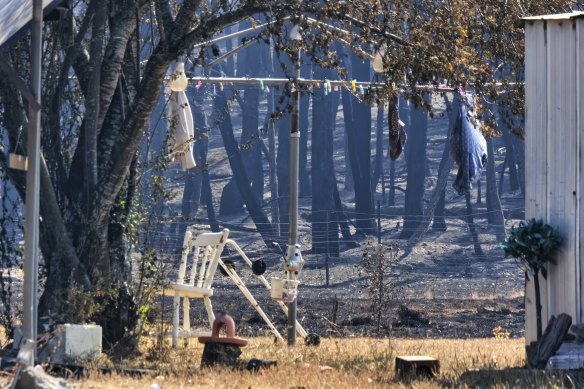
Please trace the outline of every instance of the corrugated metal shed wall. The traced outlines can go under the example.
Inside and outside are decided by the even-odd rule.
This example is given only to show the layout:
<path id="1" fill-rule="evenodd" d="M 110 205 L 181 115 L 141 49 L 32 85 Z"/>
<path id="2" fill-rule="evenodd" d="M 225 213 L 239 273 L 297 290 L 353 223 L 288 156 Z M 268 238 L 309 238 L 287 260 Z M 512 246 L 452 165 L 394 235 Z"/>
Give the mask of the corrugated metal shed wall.
<path id="1" fill-rule="evenodd" d="M 584 212 L 581 201 L 584 191 L 582 175 L 583 126 L 581 116 L 584 109 L 582 94 L 584 90 L 584 19 L 581 15 L 567 14 L 565 18 L 552 17 L 526 21 L 525 30 L 526 70 L 526 218 L 542 218 L 552 225 L 559 227 L 564 243 L 558 259 L 559 265 L 548 267 L 548 279 L 542 282 L 542 313 L 544 329 L 549 317 L 561 313 L 567 313 L 572 316 L 574 322 L 582 323 L 581 257 L 580 248 L 584 233 L 580 228 L 580 220 L 584 220 Z M 526 292 L 526 321 L 525 336 L 528 343 L 536 338 L 535 303 L 533 283 L 529 281 Z"/>

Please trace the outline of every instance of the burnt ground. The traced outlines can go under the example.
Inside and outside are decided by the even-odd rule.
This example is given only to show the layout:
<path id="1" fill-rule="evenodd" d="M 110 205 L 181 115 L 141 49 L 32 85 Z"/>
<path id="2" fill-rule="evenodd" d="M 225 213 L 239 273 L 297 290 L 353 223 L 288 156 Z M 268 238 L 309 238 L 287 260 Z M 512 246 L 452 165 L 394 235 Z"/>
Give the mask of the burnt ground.
<path id="1" fill-rule="evenodd" d="M 487 225 L 485 195 L 485 171 L 481 179 L 483 193 L 479 202 L 477 186 L 472 190 L 473 214 L 484 255 L 476 256 L 468 226 L 464 219 L 466 211 L 464 196 L 459 196 L 448 183 L 446 197 L 446 232 L 429 231 L 413 246 L 398 238 L 403 214 L 404 192 L 397 189 L 394 206 L 381 205 L 382 243 L 400 246 L 400 260 L 384 277 L 394 288 L 387 299 L 388 305 L 383 310 L 379 330 L 374 319 L 367 287 L 371 282 L 369 277 L 361 271 L 362 254 L 376 242 L 376 237 L 354 239 L 360 247 L 351 248 L 344 244 L 340 258 L 330 258 L 330 281 L 326 287 L 326 256 L 306 254 L 311 248 L 310 221 L 311 198 L 300 198 L 299 235 L 306 265 L 302 273 L 298 304 L 298 318 L 309 332 L 345 336 L 353 335 L 464 338 L 493 336 L 493 330 L 498 327 L 513 337 L 524 336 L 524 273 L 520 265 L 511 258 L 506 259 L 495 238 L 493 226 Z M 242 334 L 261 334 L 267 328 L 236 287 L 219 276 L 213 301 L 214 307 L 227 310 L 234 316 Z M 282 267 L 277 254 L 269 253 L 258 235 L 252 232 L 254 225 L 246 214 L 218 218 L 229 223 L 232 237 L 252 259 L 262 258 L 268 265 L 266 279 L 283 277 Z M 441 96 L 434 95 L 435 116 L 429 120 L 427 155 L 429 169 L 424 198 L 429 199 L 436 181 L 437 171 L 446 138 L 448 122 Z M 285 336 L 285 317 L 279 307 L 271 301 L 269 294 L 238 258 L 234 258 L 238 272 L 247 283 L 251 291 Z M 222 187 L 227 183 L 230 171 L 219 136 L 216 132 L 210 139 L 209 163 L 212 168 L 212 184 L 215 199 L 219 199 Z M 349 213 L 354 206 L 351 192 L 344 191 L 345 163 L 342 110 L 339 110 L 334 141 L 335 169 L 344 206 Z M 510 191 L 506 176 L 501 201 L 508 229 L 525 216 L 521 191 Z M 396 186 L 405 190 L 407 173 L 403 156 L 395 162 Z M 496 171 L 501 172 L 505 151 L 501 139 L 495 139 Z M 192 319 L 204 324 L 206 316 L 198 304 L 193 304 Z M 387 193 L 389 189 L 389 160 L 384 158 L 384 171 Z M 194 229 L 201 232 L 208 231 L 208 225 L 195 225 Z M 238 112 L 233 112 L 234 126 L 238 135 Z M 381 185 L 377 186 L 376 200 L 383 200 Z M 269 191 L 265 196 L 265 211 L 269 214 Z M 454 165 L 450 177 L 452 181 L 457 172 Z M 374 155 L 375 132 L 372 134 L 372 151 Z M 203 207 L 197 216 L 207 217 Z M 180 192 L 174 206 L 179 207 Z M 175 246 L 182 240 L 177 236 Z"/>
<path id="2" fill-rule="evenodd" d="M 362 247 L 345 251 L 341 258 L 329 260 L 330 283 L 326 286 L 326 269 L 324 256 L 305 255 L 306 265 L 303 271 L 298 301 L 298 318 L 307 330 L 323 336 L 387 336 L 433 338 L 463 338 L 492 337 L 494 328 L 499 327 L 513 337 L 523 337 L 524 319 L 523 272 L 513 259 L 502 259 L 497 251 L 490 260 L 477 260 L 467 247 L 446 256 L 443 250 L 452 246 L 425 242 L 418 245 L 407 258 L 403 258 L 394 269 L 386 274 L 386 281 L 394 287 L 387 299 L 388 304 L 383 310 L 378 329 L 368 290 L 372 279 L 361 271 Z M 250 336 L 266 333 L 267 327 L 246 299 L 227 277 L 217 275 L 213 305 L 216 310 L 227 310 L 237 321 L 239 334 Z M 285 337 L 286 318 L 278 306 L 270 299 L 268 291 L 257 280 L 243 262 L 235 259 L 236 269 L 262 307 Z M 277 257 L 262 256 L 268 264 L 266 278 L 281 277 L 281 266 Z M 195 303 L 191 309 L 192 320 L 205 326 L 206 316 L 202 304 Z"/>

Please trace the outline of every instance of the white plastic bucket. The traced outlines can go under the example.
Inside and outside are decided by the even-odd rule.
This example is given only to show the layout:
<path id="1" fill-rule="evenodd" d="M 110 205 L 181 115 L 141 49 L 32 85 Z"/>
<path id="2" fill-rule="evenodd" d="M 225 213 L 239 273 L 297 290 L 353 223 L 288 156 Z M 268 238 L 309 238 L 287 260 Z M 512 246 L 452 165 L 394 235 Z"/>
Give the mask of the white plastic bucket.
<path id="1" fill-rule="evenodd" d="M 291 303 L 296 299 L 299 282 L 298 280 L 278 279 L 272 279 L 271 291 L 271 295 L 272 299 L 283 302 L 287 303 Z"/>

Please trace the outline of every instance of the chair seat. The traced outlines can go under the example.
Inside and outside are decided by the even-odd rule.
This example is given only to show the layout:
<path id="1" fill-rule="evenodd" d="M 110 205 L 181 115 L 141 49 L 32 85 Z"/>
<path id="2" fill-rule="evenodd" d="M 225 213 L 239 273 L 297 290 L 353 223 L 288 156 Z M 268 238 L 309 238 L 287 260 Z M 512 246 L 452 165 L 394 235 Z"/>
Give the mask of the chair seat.
<path id="1" fill-rule="evenodd" d="M 163 290 L 159 290 L 157 294 L 162 294 L 170 296 L 176 296 L 192 298 L 210 297 L 213 296 L 213 289 L 193 286 L 186 284 L 168 284 Z"/>

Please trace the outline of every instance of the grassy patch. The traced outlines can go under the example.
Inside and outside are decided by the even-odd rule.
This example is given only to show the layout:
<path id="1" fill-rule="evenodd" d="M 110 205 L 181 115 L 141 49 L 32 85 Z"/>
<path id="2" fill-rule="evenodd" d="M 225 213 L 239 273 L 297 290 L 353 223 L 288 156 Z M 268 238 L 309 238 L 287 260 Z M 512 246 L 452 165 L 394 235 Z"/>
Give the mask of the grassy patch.
<path id="1" fill-rule="evenodd" d="M 580 387 L 584 386 L 584 377 L 573 374 L 547 373 L 524 369 L 524 339 L 470 339 L 464 340 L 442 339 L 381 339 L 361 338 L 323 339 L 320 347 L 307 347 L 303 345 L 291 348 L 281 344 L 274 344 L 270 338 L 251 338 L 249 346 L 243 348 L 242 359 L 258 358 L 278 361 L 278 366 L 255 374 L 225 369 L 201 370 L 199 365 L 203 347 L 192 339 L 189 346 L 174 350 L 165 347 L 161 350 L 152 343 L 144 344 L 144 358 L 121 361 L 125 366 L 157 369 L 158 373 L 152 377 L 132 378 L 119 375 L 103 375 L 92 372 L 74 384 L 80 388 L 148 388 L 157 383 L 161 388 L 325 388 L 402 387 L 431 388 L 454 387 Z M 440 359 L 441 373 L 433 379 L 416 379 L 404 382 L 395 376 L 395 359 L 396 355 L 427 355 Z M 323 366 L 330 366 L 332 370 L 322 370 Z"/>

